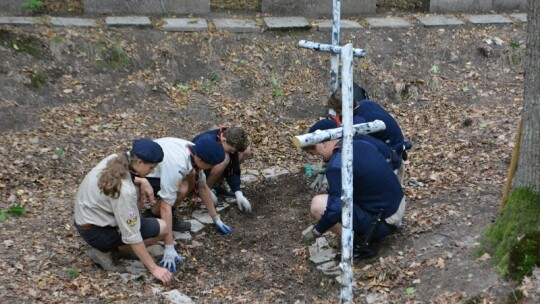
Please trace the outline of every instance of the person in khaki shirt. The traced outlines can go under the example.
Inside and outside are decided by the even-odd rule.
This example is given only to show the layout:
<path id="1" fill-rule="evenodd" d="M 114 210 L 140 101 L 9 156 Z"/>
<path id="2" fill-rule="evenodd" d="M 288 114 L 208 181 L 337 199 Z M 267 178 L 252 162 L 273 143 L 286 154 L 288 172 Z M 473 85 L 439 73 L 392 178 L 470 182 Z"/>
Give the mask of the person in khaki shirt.
<path id="1" fill-rule="evenodd" d="M 143 177 L 152 172 L 157 165 L 163 160 L 164 154 L 160 145 L 149 139 L 138 139 L 133 142 L 131 151 L 123 153 L 109 155 L 95 166 L 85 177 L 79 187 L 75 198 L 74 215 L 75 227 L 83 239 L 92 247 L 87 251 L 87 255 L 106 270 L 121 271 L 121 267 L 113 265 L 112 252 L 125 253 L 131 251 L 135 254 L 154 276 L 164 284 L 168 284 L 172 278 L 172 274 L 165 268 L 158 266 L 147 251 L 146 246 L 154 243 L 166 236 L 167 228 L 165 221 L 154 218 L 140 218 L 139 213 L 138 196 L 151 193 L 151 189 L 145 188 L 150 186 Z"/>

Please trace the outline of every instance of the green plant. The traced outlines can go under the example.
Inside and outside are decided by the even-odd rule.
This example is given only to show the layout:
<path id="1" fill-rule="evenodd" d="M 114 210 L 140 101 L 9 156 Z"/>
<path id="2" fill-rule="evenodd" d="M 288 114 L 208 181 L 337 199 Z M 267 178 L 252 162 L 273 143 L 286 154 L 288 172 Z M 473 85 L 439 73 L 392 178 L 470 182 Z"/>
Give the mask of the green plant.
<path id="1" fill-rule="evenodd" d="M 74 279 L 78 277 L 79 275 L 80 277 L 80 273 L 77 268 L 76 268 L 73 267 L 68 270 L 68 274 L 71 279 Z"/>
<path id="2" fill-rule="evenodd" d="M 212 73 L 210 77 L 210 81 L 213 83 L 216 83 L 221 81 L 219 77 L 216 73 Z"/>
<path id="3" fill-rule="evenodd" d="M 43 4 L 43 1 L 39 0 L 29 0 L 21 5 L 21 8 L 24 9 L 29 9 L 33 11 L 37 11 Z"/>
<path id="4" fill-rule="evenodd" d="M 46 84 L 48 80 L 48 76 L 45 73 L 41 72 L 35 72 L 30 74 L 31 87 L 37 90 L 39 90 L 43 88 Z"/>
<path id="5" fill-rule="evenodd" d="M 207 91 L 211 91 L 213 87 L 211 83 L 205 83 L 202 85 L 205 90 Z"/>
<path id="6" fill-rule="evenodd" d="M 179 90 L 186 91 L 190 88 L 188 86 L 180 83 L 176 83 L 175 85 L 176 89 L 177 87 Z"/>
<path id="7" fill-rule="evenodd" d="M 273 91 L 273 96 L 276 97 L 280 96 L 282 95 L 282 91 L 279 87 L 279 86 L 277 78 L 273 77 L 271 79 L 271 83 L 274 88 Z"/>
<path id="8" fill-rule="evenodd" d="M 25 214 L 27 212 L 26 211 L 25 207 L 20 204 L 18 204 L 11 206 L 9 209 L 5 210 L 0 210 L 0 222 L 7 220 L 8 216 L 8 215 L 21 216 Z"/>

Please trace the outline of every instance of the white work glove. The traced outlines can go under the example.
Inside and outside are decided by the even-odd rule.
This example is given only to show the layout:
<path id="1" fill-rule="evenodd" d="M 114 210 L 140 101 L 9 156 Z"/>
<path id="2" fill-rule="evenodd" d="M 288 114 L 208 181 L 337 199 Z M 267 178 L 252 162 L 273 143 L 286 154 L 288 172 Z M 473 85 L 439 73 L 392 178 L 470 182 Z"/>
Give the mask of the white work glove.
<path id="1" fill-rule="evenodd" d="M 251 213 L 251 206 L 248 200 L 244 196 L 241 191 L 236 191 L 235 194 L 238 206 L 240 210 L 249 213 Z"/>
<path id="2" fill-rule="evenodd" d="M 165 268 L 171 272 L 175 272 L 177 269 L 176 262 L 183 263 L 184 263 L 184 259 L 180 256 L 179 256 L 174 248 L 174 245 L 165 245 L 164 254 L 162 259 L 159 263 L 160 266 Z"/>
<path id="3" fill-rule="evenodd" d="M 232 229 L 228 226 L 223 223 L 220 218 L 219 214 L 212 218 L 216 227 L 224 234 L 228 234 L 232 233 Z"/>
<path id="4" fill-rule="evenodd" d="M 326 182 L 326 177 L 325 173 L 319 173 L 316 179 L 310 186 L 311 189 L 316 192 L 320 192 L 324 187 L 324 184 L 328 182 Z"/>

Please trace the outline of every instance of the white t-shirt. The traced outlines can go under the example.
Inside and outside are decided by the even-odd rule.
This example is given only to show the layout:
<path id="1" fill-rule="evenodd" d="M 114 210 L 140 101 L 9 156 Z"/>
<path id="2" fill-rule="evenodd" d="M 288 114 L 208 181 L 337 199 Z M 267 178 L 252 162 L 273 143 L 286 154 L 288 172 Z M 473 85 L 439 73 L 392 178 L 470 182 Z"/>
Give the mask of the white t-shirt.
<path id="1" fill-rule="evenodd" d="M 195 145 L 192 143 L 182 139 L 170 137 L 168 137 L 153 140 L 160 145 L 164 153 L 164 159 L 154 170 L 148 177 L 160 178 L 160 190 L 157 194 L 168 204 L 172 206 L 175 204 L 178 190 L 181 183 L 189 173 L 195 170 L 192 165 L 190 153 L 188 147 Z M 206 184 L 206 177 L 203 171 L 199 169 L 199 186 Z"/>
<path id="2" fill-rule="evenodd" d="M 74 215 L 75 222 L 79 225 L 91 224 L 102 227 L 109 226 L 118 227 L 122 236 L 122 241 L 126 244 L 135 244 L 143 241 L 140 231 L 140 221 L 137 203 L 137 190 L 128 172 L 123 180 L 119 197 L 115 199 L 102 193 L 98 186 L 98 182 L 100 174 L 105 168 L 108 162 L 119 155 L 113 154 L 105 158 L 92 169 L 85 177 L 79 187 L 75 198 Z"/>

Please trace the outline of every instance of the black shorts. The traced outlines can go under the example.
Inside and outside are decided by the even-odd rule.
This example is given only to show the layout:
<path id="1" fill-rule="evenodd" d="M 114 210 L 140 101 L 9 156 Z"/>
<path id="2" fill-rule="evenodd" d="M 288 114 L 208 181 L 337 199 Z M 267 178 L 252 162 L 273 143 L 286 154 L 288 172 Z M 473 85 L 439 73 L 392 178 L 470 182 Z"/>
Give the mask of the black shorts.
<path id="1" fill-rule="evenodd" d="M 82 238 L 91 246 L 103 252 L 107 252 L 115 250 L 121 245 L 124 245 L 120 231 L 117 227 L 108 226 L 95 228 L 90 230 L 81 230 L 75 225 Z M 154 237 L 159 235 L 160 228 L 158 219 L 149 217 L 151 218 L 141 218 L 141 223 L 140 230 L 143 240 Z"/>

